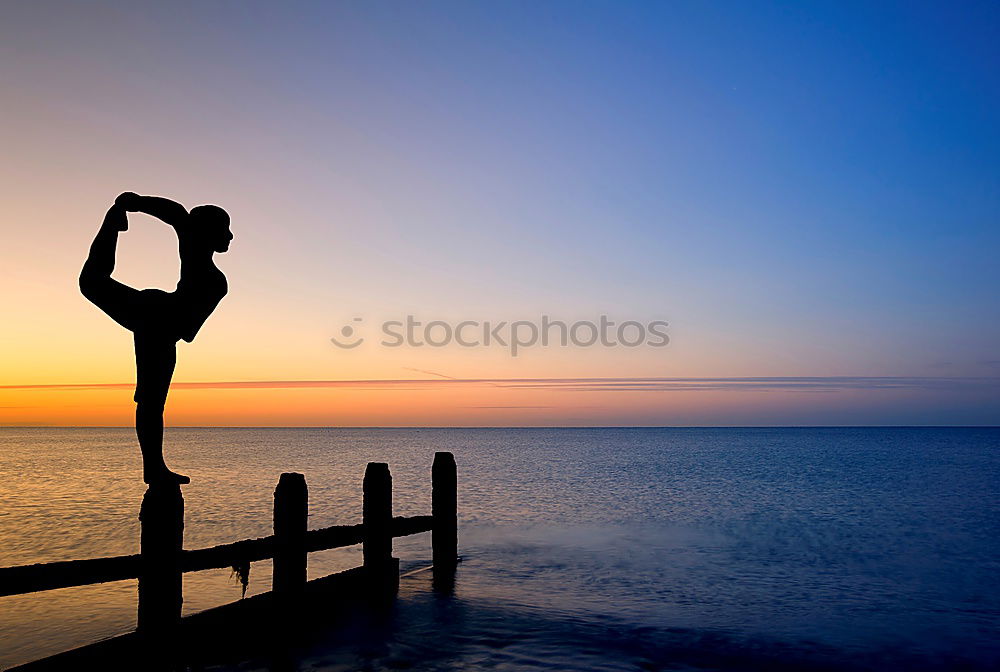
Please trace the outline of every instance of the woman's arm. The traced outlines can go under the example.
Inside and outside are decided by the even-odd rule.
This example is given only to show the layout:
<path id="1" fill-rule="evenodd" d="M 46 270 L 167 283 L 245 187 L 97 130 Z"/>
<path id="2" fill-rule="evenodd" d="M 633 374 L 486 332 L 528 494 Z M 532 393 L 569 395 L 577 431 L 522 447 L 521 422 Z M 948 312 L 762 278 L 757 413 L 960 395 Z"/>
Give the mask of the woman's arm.
<path id="1" fill-rule="evenodd" d="M 166 198 L 151 196 L 141 196 L 132 192 L 124 192 L 116 199 L 115 203 L 129 212 L 141 212 L 155 217 L 175 228 L 186 226 L 188 219 L 188 212 L 181 204 Z"/>

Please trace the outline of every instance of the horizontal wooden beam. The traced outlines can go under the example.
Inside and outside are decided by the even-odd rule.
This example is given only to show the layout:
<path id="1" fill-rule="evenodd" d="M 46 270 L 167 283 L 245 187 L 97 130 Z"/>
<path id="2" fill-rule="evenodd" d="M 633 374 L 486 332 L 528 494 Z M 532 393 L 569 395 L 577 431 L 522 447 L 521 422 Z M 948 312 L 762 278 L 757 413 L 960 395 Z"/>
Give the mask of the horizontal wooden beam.
<path id="1" fill-rule="evenodd" d="M 122 556 L 57 562 L 4 568 L 0 569 L 0 596 L 5 596 L 128 579 L 137 578 L 139 571 L 139 555 Z"/>
<path id="2" fill-rule="evenodd" d="M 349 546 L 362 543 L 363 539 L 363 524 L 344 526 L 333 526 L 316 530 L 307 531 L 305 543 L 307 551 L 311 552 Z"/>
<path id="3" fill-rule="evenodd" d="M 140 566 L 139 555 L 130 555 L 0 568 L 0 597 L 70 587 L 81 586 L 137 578 Z M 182 571 L 187 572 L 229 567 L 239 564 L 258 561 L 273 557 L 275 545 L 273 535 L 268 537 L 249 539 L 202 549 L 184 551 L 181 559 Z M 358 525 L 334 526 L 306 532 L 306 548 L 310 552 L 354 545 L 363 542 L 364 526 Z M 433 516 L 393 517 L 391 530 L 394 538 L 431 531 L 433 523 Z"/>
<path id="4" fill-rule="evenodd" d="M 229 567 L 240 564 L 262 560 L 272 557 L 274 552 L 274 536 L 244 540 L 203 549 L 189 550 L 183 551 L 181 563 L 183 572 L 199 571 L 209 569 Z"/>
<path id="5" fill-rule="evenodd" d="M 392 523 L 392 537 L 398 537 L 406 536 L 431 531 L 433 526 L 433 516 L 415 516 L 411 517 L 394 517 Z"/>

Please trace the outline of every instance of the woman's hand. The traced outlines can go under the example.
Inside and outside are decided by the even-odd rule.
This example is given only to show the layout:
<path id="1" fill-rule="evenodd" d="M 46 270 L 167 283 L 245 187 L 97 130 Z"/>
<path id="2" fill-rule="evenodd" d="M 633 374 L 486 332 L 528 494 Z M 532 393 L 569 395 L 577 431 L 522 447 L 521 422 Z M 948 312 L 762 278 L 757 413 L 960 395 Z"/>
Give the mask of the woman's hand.
<path id="1" fill-rule="evenodd" d="M 175 228 L 186 226 L 188 219 L 188 212 L 182 205 L 169 199 L 155 196 L 144 196 L 131 192 L 124 192 L 116 198 L 115 206 L 127 212 L 140 212 L 157 218 Z"/>

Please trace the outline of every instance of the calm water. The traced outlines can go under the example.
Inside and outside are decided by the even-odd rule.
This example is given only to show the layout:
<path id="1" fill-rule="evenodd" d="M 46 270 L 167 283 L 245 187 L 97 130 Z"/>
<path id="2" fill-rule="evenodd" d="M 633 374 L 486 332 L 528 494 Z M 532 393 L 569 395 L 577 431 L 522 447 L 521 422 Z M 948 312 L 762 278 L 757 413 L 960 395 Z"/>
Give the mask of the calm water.
<path id="1" fill-rule="evenodd" d="M 366 461 L 386 461 L 393 471 L 395 515 L 430 513 L 429 471 L 434 450 L 452 450 L 458 462 L 462 562 L 453 599 L 433 599 L 420 575 L 405 581 L 390 629 L 360 637 L 337 631 L 300 647 L 295 664 L 303 669 L 569 669 L 626 670 L 707 669 L 996 669 L 1000 662 L 1000 432 L 994 429 L 637 429 L 408 430 L 168 429 L 168 463 L 194 479 L 185 489 L 188 549 L 269 534 L 273 488 L 281 471 L 302 471 L 310 487 L 311 528 L 361 521 L 361 479 Z M 130 430 L 0 429 L 0 566 L 138 552 L 137 510 L 143 492 L 137 451 Z M 117 583 L 0 599 L 0 668 L 129 630 L 134 624 L 135 582 Z M 186 613 L 240 598 L 240 587 L 226 569 L 185 575 Z M 358 564 L 360 548 L 310 554 L 311 578 Z M 404 569 L 429 562 L 429 534 L 395 542 Z M 270 565 L 253 564 L 249 594 L 268 589 Z M 240 669 L 266 669 L 268 664 L 248 659 Z"/>

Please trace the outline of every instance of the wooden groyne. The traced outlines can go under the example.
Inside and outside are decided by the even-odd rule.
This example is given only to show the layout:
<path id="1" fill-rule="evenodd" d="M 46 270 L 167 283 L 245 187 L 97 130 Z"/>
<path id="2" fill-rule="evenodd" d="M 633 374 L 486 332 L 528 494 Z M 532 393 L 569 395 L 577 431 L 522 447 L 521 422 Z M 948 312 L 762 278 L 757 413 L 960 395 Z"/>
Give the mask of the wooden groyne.
<path id="1" fill-rule="evenodd" d="M 363 518 L 362 523 L 307 530 L 308 490 L 303 474 L 283 473 L 274 492 L 273 535 L 200 549 L 183 550 L 184 502 L 179 486 L 150 486 L 144 495 L 140 511 L 140 554 L 0 568 L 0 597 L 129 579 L 138 579 L 138 604 L 135 636 L 147 643 L 176 642 L 182 619 L 183 573 L 216 568 L 234 568 L 246 573 L 251 562 L 273 558 L 272 590 L 255 598 L 210 610 L 228 613 L 263 606 L 270 611 L 282 612 L 308 601 L 308 592 L 333 586 L 350 587 L 352 593 L 370 597 L 394 595 L 399 585 L 399 560 L 392 556 L 392 539 L 432 531 L 434 583 L 447 588 L 453 580 L 457 556 L 457 478 L 454 456 L 447 452 L 437 452 L 432 467 L 432 515 L 405 517 L 392 517 L 392 479 L 387 463 L 368 463 L 363 482 Z M 363 566 L 307 583 L 308 553 L 358 544 L 363 544 Z M 202 613 L 183 619 L 196 622 Z"/>

